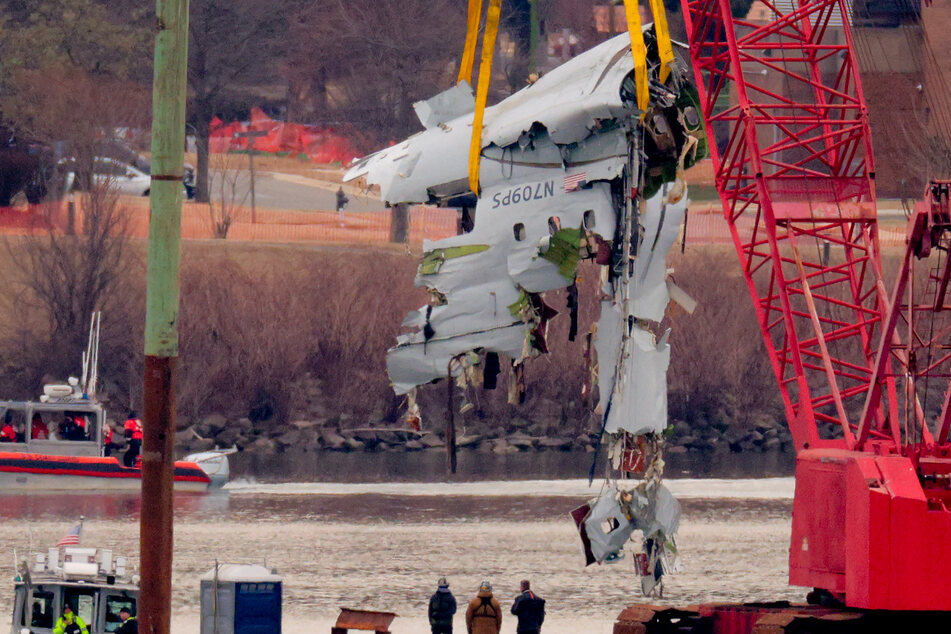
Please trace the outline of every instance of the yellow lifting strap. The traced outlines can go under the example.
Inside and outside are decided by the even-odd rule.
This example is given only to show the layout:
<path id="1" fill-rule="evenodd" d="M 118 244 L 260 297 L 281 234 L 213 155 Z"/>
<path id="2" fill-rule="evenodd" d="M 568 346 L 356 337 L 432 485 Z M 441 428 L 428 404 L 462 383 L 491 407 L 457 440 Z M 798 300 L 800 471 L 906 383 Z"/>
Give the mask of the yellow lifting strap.
<path id="1" fill-rule="evenodd" d="M 472 74 L 474 63 L 482 11 L 482 0 L 469 0 L 468 9 L 467 31 L 465 45 L 460 66 L 457 83 L 464 81 L 472 85 Z"/>
<path id="2" fill-rule="evenodd" d="M 482 54 L 480 66 L 469 158 L 469 182 L 471 191 L 478 196 L 480 191 L 479 184 L 479 172 L 482 144 L 481 139 L 482 135 L 483 119 L 491 77 L 493 54 L 497 36 L 501 10 L 501 0 L 490 0 L 486 21 L 486 25 L 482 45 Z"/>
<path id="3" fill-rule="evenodd" d="M 631 47 L 634 64 L 635 79 L 637 102 L 637 107 L 641 111 L 640 118 L 644 119 L 649 102 L 649 90 L 647 70 L 647 51 L 643 33 L 638 4 L 637 0 L 624 0 L 626 15 L 631 41 Z"/>
<path id="4" fill-rule="evenodd" d="M 671 67 L 674 57 L 671 40 L 669 32 L 663 0 L 649 0 L 654 19 L 654 26 L 660 62 L 659 75 L 659 82 L 665 83 L 671 71 Z"/>

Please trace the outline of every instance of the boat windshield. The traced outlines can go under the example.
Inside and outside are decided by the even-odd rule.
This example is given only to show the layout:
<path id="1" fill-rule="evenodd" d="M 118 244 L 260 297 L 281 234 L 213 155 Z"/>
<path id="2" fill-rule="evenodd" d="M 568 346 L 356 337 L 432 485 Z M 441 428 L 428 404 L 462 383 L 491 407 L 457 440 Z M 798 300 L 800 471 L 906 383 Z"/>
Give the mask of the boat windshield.
<path id="1" fill-rule="evenodd" d="M 3 415 L 0 424 L 0 441 L 5 443 L 10 442 L 21 443 L 26 442 L 28 431 L 25 412 L 21 410 L 16 410 L 8 409 Z"/>
<path id="2" fill-rule="evenodd" d="M 55 597 L 53 592 L 39 588 L 35 588 L 32 593 L 32 604 L 30 614 L 26 615 L 29 620 L 30 627 L 45 628 L 53 628 L 53 618 Z"/>
<path id="3" fill-rule="evenodd" d="M 51 440 L 56 441 L 98 441 L 101 428 L 98 412 L 85 409 L 56 408 L 32 409 L 28 407 L 7 406 L 2 413 L 2 425 L 11 425 L 16 435 L 16 442 Z"/>
<path id="4" fill-rule="evenodd" d="M 85 623 L 94 623 L 95 590 L 91 589 L 69 587 L 64 589 L 64 605 L 70 605 L 74 613 L 80 617 Z"/>
<path id="5" fill-rule="evenodd" d="M 105 632 L 114 632 L 120 627 L 122 622 L 119 613 L 121 609 L 125 608 L 129 610 L 132 615 L 136 614 L 136 598 L 120 595 L 109 595 L 106 599 Z"/>

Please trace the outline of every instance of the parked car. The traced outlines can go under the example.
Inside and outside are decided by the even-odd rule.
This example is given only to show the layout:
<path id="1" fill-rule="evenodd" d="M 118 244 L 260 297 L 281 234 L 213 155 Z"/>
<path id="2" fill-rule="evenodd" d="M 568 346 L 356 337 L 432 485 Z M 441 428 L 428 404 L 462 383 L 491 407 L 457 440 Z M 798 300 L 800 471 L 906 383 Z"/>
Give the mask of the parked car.
<path id="1" fill-rule="evenodd" d="M 93 173 L 93 179 L 96 185 L 112 185 L 122 194 L 137 196 L 146 196 L 150 195 L 151 181 L 150 175 L 131 165 L 124 164 L 116 159 L 97 156 L 94 160 Z"/>
<path id="2" fill-rule="evenodd" d="M 92 182 L 97 185 L 113 185 L 121 194 L 137 196 L 149 196 L 151 188 L 151 178 L 149 172 L 150 167 L 147 159 L 138 154 L 145 163 L 145 168 L 141 168 L 141 162 L 137 164 L 128 163 L 121 159 L 110 157 L 95 157 L 93 165 Z M 77 177 L 74 159 L 60 161 L 71 170 L 67 180 L 73 189 L 83 190 L 88 188 L 88 184 L 83 183 L 81 178 Z M 186 198 L 192 198 L 194 194 L 193 179 L 193 170 L 190 174 L 186 165 L 186 173 L 183 184 L 183 193 Z"/>

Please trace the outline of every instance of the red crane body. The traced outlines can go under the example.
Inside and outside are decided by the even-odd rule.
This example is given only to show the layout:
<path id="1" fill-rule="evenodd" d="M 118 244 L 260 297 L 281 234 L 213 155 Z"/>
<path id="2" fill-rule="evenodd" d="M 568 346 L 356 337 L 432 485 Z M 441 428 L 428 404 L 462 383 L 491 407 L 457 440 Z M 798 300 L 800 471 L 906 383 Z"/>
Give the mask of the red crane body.
<path id="1" fill-rule="evenodd" d="M 790 556 L 790 583 L 825 590 L 850 607 L 880 610 L 951 610 L 951 490 L 951 446 L 948 442 L 951 392 L 945 392 L 934 432 L 928 422 L 927 394 L 934 385 L 948 383 L 951 349 L 943 311 L 951 272 L 946 257 L 949 220 L 947 184 L 936 184 L 910 224 L 910 243 L 891 295 L 886 291 L 878 235 L 871 134 L 850 27 L 850 11 L 843 0 L 762 0 L 767 12 L 757 20 L 734 18 L 728 0 L 682 0 L 691 57 L 713 159 L 716 184 L 780 390 L 797 453 L 796 483 Z M 915 282 L 915 259 L 938 254 L 939 264 L 923 284 Z"/>

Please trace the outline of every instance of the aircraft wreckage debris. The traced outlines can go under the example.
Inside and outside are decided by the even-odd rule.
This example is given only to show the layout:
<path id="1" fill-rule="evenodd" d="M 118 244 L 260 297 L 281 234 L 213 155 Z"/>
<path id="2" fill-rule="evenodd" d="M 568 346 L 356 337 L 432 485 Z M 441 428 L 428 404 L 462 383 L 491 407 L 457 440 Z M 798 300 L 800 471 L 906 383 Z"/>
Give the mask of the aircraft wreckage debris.
<path id="1" fill-rule="evenodd" d="M 524 373 L 528 360 L 548 351 L 546 324 L 557 312 L 542 299 L 545 292 L 569 288 L 577 308 L 577 270 L 580 260 L 594 260 L 600 265 L 601 317 L 588 331 L 596 354 L 585 353 L 601 397 L 595 411 L 603 416 L 602 438 L 611 461 L 601 495 L 573 512 L 589 563 L 617 562 L 634 530 L 644 534 L 642 550 L 635 558 L 645 594 L 655 590 L 662 569 L 676 568 L 677 554 L 674 538 L 681 508 L 663 484 L 663 433 L 668 426 L 666 376 L 670 356 L 669 329 L 661 328 L 671 296 L 690 311 L 694 302 L 667 277 L 666 254 L 680 234 L 688 203 L 682 171 L 707 154 L 695 89 L 683 64 L 676 60 L 663 83 L 653 27 L 643 30 L 648 51 L 649 103 L 646 113 L 638 110 L 630 35 L 620 35 L 573 59 L 484 112 L 479 195 L 469 188 L 467 157 L 476 100 L 465 82 L 415 106 L 425 130 L 354 164 L 345 177 L 378 185 L 387 204 L 425 203 L 464 208 L 472 230 L 444 240 L 426 242 L 415 284 L 429 290 L 430 303 L 408 314 L 395 346 L 388 352 L 387 369 L 396 393 L 408 395 L 407 421 L 418 426 L 422 417 L 415 396 L 419 386 L 449 377 L 457 386 L 494 388 L 503 361 L 511 365 L 509 397 L 514 404 L 524 399 Z M 624 480 L 630 472 L 644 472 L 641 480 Z"/>

